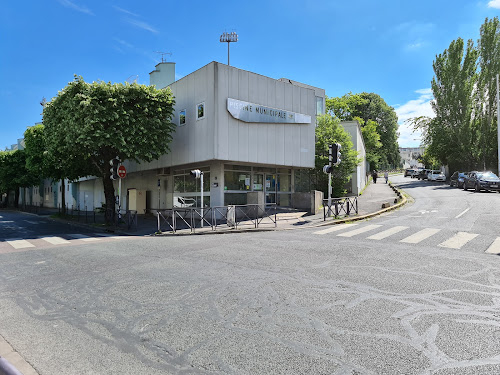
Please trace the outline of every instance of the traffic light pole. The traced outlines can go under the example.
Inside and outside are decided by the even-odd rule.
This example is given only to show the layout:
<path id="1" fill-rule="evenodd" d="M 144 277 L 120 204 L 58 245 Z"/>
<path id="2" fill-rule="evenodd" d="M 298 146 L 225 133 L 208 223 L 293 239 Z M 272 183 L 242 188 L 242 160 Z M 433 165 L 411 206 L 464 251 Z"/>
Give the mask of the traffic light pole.
<path id="1" fill-rule="evenodd" d="M 332 176 L 331 172 L 329 173 L 328 174 L 328 210 L 332 209 L 331 208 L 332 187 Z M 333 154 L 333 149 L 332 151 L 333 146 L 331 145 L 329 145 L 329 163 L 330 167 L 332 167 L 333 157 L 332 152 Z"/>

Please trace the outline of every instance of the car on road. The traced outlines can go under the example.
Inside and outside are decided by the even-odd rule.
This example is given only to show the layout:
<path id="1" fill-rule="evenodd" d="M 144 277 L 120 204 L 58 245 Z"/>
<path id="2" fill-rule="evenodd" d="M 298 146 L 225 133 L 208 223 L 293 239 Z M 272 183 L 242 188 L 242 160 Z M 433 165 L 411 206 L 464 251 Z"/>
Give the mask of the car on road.
<path id="1" fill-rule="evenodd" d="M 428 169 L 422 169 L 421 171 L 420 169 L 418 176 L 417 175 L 418 180 L 423 180 L 428 179 L 428 175 L 429 171 Z"/>
<path id="2" fill-rule="evenodd" d="M 428 174 L 428 181 L 445 181 L 446 179 L 446 177 L 443 172 L 442 172 L 438 170 L 430 170 Z"/>
<path id="3" fill-rule="evenodd" d="M 404 175 L 404 177 L 411 176 L 412 176 L 412 175 L 414 171 L 413 169 L 406 169 Z"/>
<path id="4" fill-rule="evenodd" d="M 466 172 L 462 172 L 456 171 L 450 176 L 450 187 L 464 188 L 463 187 L 464 180 L 465 178 L 467 173 Z"/>
<path id="5" fill-rule="evenodd" d="M 412 175 L 411 173 L 411 178 L 418 178 L 419 174 L 421 169 L 417 169 L 413 170 Z"/>
<path id="6" fill-rule="evenodd" d="M 468 173 L 464 180 L 463 187 L 464 190 L 473 189 L 477 192 L 482 190 L 491 191 L 500 191 L 500 179 L 493 172 L 489 171 L 473 171 Z"/>

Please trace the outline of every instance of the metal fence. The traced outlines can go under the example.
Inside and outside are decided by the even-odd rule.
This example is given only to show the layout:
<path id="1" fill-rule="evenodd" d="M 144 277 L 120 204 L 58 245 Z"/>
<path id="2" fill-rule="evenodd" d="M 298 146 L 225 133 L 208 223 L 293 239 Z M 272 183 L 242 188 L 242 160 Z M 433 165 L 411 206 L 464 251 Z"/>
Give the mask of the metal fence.
<path id="1" fill-rule="evenodd" d="M 190 230 L 193 234 L 198 229 L 206 227 L 210 227 L 213 232 L 222 226 L 238 229 L 246 228 L 258 228 L 264 225 L 277 226 L 277 204 L 271 204 L 261 205 L 255 204 L 250 204 L 246 205 L 236 205 L 208 207 L 203 209 L 195 207 L 166 209 L 157 210 L 157 228 L 158 232 L 168 231 L 174 233 L 181 229 Z"/>
<path id="2" fill-rule="evenodd" d="M 330 204 L 328 199 L 323 199 L 323 205 L 324 221 L 326 221 L 326 218 L 333 216 L 337 218 L 343 215 L 348 216 L 354 213 L 358 215 L 358 206 L 357 195 L 352 197 L 332 198 Z"/>

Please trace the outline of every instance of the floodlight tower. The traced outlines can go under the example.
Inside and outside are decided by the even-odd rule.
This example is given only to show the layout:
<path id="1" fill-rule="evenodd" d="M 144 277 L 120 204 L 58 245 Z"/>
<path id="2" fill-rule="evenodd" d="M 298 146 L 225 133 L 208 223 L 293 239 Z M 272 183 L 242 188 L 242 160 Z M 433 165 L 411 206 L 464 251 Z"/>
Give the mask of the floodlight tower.
<path id="1" fill-rule="evenodd" d="M 230 65 L 230 55 L 229 50 L 230 52 L 230 47 L 229 47 L 231 42 L 237 42 L 238 40 L 238 35 L 236 32 L 232 32 L 230 33 L 224 32 L 220 37 L 220 42 L 227 42 L 228 46 L 228 65 Z"/>

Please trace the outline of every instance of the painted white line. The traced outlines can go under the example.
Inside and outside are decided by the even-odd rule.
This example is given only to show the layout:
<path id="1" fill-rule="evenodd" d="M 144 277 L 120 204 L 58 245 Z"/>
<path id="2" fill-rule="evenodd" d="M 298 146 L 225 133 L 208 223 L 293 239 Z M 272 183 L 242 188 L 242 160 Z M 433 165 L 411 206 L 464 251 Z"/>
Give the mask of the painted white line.
<path id="1" fill-rule="evenodd" d="M 42 237 L 41 239 L 52 244 L 64 244 L 69 243 L 71 242 L 67 240 L 60 237 L 50 236 L 48 237 Z"/>
<path id="2" fill-rule="evenodd" d="M 369 239 L 380 240 L 400 232 L 404 230 L 409 229 L 409 227 L 403 226 L 396 226 L 394 227 L 386 230 L 373 235 L 366 238 Z"/>
<path id="3" fill-rule="evenodd" d="M 495 254 L 500 254 L 500 237 L 497 237 L 487 250 L 484 252 L 488 253 Z"/>
<path id="4" fill-rule="evenodd" d="M 400 242 L 407 243 L 411 243 L 415 244 L 420 242 L 426 239 L 439 232 L 442 229 L 432 228 L 425 228 L 418 232 L 401 240 L 400 241 Z"/>
<path id="5" fill-rule="evenodd" d="M 91 237 L 81 234 L 68 234 L 70 237 L 84 241 L 97 241 L 101 240 L 99 238 Z"/>
<path id="6" fill-rule="evenodd" d="M 32 224 L 40 224 L 40 222 L 36 222 L 28 220 L 23 220 L 26 222 Z"/>
<path id="7" fill-rule="evenodd" d="M 25 248 L 35 247 L 35 245 L 34 245 L 29 242 L 25 240 L 19 239 L 13 239 L 9 240 L 6 240 L 6 242 L 16 249 L 20 249 Z"/>
<path id="8" fill-rule="evenodd" d="M 368 225 L 351 231 L 339 234 L 336 236 L 348 237 L 352 237 L 356 235 L 364 233 L 377 228 L 381 227 L 381 225 Z"/>
<path id="9" fill-rule="evenodd" d="M 470 207 L 466 209 L 465 210 L 455 217 L 455 218 L 459 218 L 471 209 Z"/>
<path id="10" fill-rule="evenodd" d="M 344 229 L 349 228 L 353 226 L 358 225 L 357 223 L 352 223 L 354 224 L 342 224 L 334 225 L 326 229 L 320 230 L 312 233 L 314 234 L 323 235 L 329 233 L 338 231 Z"/>
<path id="11" fill-rule="evenodd" d="M 459 249 L 467 243 L 473 239 L 478 236 L 478 234 L 463 232 L 459 232 L 444 242 L 438 245 L 438 246 L 443 247 L 457 249 Z"/>

